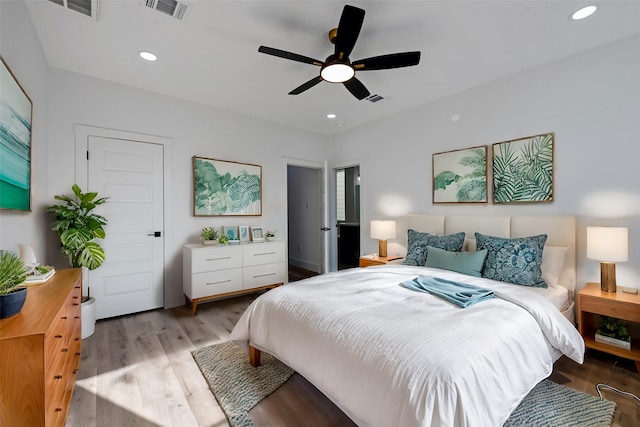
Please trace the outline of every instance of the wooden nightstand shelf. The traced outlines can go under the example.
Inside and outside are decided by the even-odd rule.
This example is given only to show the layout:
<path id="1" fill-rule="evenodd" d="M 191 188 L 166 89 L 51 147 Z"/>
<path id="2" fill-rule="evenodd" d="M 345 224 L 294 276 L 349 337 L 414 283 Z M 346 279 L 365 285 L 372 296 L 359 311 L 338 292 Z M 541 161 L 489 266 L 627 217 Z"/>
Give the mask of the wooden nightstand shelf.
<path id="1" fill-rule="evenodd" d="M 395 256 L 381 257 L 372 253 L 371 255 L 364 255 L 359 258 L 359 267 L 366 267 L 380 265 L 385 265 L 391 261 L 402 259 L 402 256 Z"/>
<path id="2" fill-rule="evenodd" d="M 578 293 L 577 312 L 578 328 L 584 339 L 586 347 L 605 352 L 634 361 L 638 372 L 640 373 L 640 339 L 632 337 L 631 351 L 595 341 L 595 332 L 598 328 L 596 315 L 603 315 L 633 322 L 640 323 L 640 295 L 624 293 L 620 291 L 613 293 L 602 292 L 599 283 L 587 283 L 585 287 Z"/>

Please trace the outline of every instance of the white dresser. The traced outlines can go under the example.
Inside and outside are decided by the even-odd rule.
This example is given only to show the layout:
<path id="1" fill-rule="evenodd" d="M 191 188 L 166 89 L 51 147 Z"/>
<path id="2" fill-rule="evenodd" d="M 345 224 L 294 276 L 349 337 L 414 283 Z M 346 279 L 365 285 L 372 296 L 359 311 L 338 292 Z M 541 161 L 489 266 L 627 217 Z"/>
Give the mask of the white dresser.
<path id="1" fill-rule="evenodd" d="M 218 245 L 205 246 L 200 244 L 188 244 L 183 246 L 183 289 L 187 303 L 192 303 L 192 315 L 196 313 L 197 306 L 199 301 L 253 292 L 280 286 L 287 282 L 287 273 L 284 241 L 275 241 L 259 243 L 249 243 L 228 246 Z"/>

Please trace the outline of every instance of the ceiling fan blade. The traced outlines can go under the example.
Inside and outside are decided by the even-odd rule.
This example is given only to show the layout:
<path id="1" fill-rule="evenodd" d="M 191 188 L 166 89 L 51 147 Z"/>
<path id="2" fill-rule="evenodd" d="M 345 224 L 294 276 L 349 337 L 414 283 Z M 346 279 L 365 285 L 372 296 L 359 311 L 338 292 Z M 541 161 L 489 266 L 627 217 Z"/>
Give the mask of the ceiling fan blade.
<path id="1" fill-rule="evenodd" d="M 354 77 L 349 80 L 343 83 L 347 90 L 359 100 L 363 99 L 370 95 L 370 93 L 367 89 L 357 78 Z"/>
<path id="2" fill-rule="evenodd" d="M 351 53 L 359 35 L 363 23 L 365 12 L 364 10 L 350 5 L 345 5 L 340 20 L 335 41 L 335 55 L 338 60 L 345 60 Z"/>
<path id="3" fill-rule="evenodd" d="M 413 66 L 418 64 L 420 60 L 420 51 L 415 51 L 413 52 L 409 52 L 390 54 L 359 60 L 352 63 L 353 68 L 359 71 L 372 70 L 379 70 Z"/>
<path id="4" fill-rule="evenodd" d="M 321 82 L 323 80 L 321 76 L 317 76 L 296 88 L 290 92 L 289 91 L 289 95 L 297 95 L 307 90 Z"/>
<path id="5" fill-rule="evenodd" d="M 299 62 L 306 63 L 319 66 L 323 66 L 324 62 L 308 57 L 278 49 L 268 47 L 264 46 L 260 46 L 258 50 L 259 52 L 291 60 Z"/>

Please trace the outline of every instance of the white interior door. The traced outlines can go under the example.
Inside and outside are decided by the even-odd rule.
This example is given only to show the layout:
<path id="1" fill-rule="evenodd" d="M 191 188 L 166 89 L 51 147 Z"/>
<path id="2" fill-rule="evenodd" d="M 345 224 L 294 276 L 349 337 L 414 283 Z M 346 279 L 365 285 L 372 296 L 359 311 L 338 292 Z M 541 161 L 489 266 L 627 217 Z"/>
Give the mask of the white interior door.
<path id="1" fill-rule="evenodd" d="M 100 319 L 164 307 L 164 272 L 163 147 L 157 144 L 95 136 L 88 136 L 88 191 L 98 192 L 99 196 L 109 198 L 107 202 L 97 208 L 96 212 L 107 218 L 106 237 L 102 243 L 107 256 L 103 265 L 89 274 L 90 294 L 96 298 L 96 318 Z"/>

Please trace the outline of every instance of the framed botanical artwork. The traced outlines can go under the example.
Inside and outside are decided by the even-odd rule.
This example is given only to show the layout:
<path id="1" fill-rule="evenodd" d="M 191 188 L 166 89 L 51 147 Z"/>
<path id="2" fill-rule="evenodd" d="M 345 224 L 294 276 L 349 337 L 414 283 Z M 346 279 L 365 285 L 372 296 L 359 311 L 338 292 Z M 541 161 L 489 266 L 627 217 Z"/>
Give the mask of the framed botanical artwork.
<path id="1" fill-rule="evenodd" d="M 433 154 L 432 159 L 433 183 L 433 204 L 448 203 L 487 203 L 487 146 L 478 146 L 469 148 Z"/>
<path id="2" fill-rule="evenodd" d="M 252 241 L 257 242 L 262 242 L 264 241 L 263 228 L 261 227 L 251 227 L 251 233 Z"/>
<path id="3" fill-rule="evenodd" d="M 224 226 L 223 229 L 224 233 L 230 241 L 235 240 L 239 240 L 238 231 L 238 227 L 234 226 Z"/>
<path id="4" fill-rule="evenodd" d="M 537 135 L 493 144 L 493 197 L 494 203 L 517 203 L 552 202 L 554 197 L 554 133 L 549 133 Z"/>
<path id="5" fill-rule="evenodd" d="M 246 242 L 250 241 L 249 227 L 247 226 L 239 226 L 238 229 L 238 233 L 240 242 Z"/>
<path id="6" fill-rule="evenodd" d="M 0 193 L 0 209 L 7 209 L 25 211 L 31 211 L 31 150 L 32 118 L 32 102 L 0 55 Z"/>
<path id="7" fill-rule="evenodd" d="M 192 160 L 193 166 L 193 216 L 260 216 L 262 212 L 262 191 L 261 166 L 193 156 Z"/>

